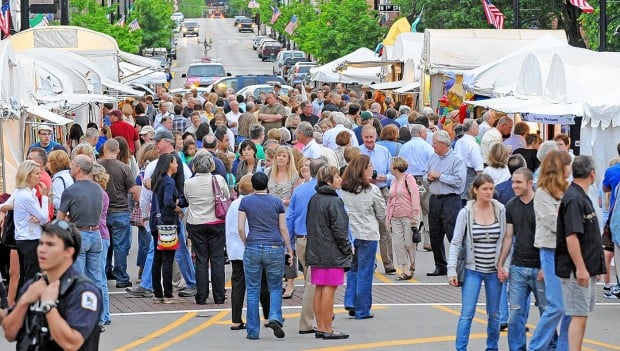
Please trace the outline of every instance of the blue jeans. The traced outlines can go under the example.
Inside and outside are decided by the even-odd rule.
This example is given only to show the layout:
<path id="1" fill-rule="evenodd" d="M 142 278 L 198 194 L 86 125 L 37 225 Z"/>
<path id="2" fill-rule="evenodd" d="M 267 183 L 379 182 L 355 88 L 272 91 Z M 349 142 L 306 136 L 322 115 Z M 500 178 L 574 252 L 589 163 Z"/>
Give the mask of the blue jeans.
<path id="1" fill-rule="evenodd" d="M 544 248 L 540 248 L 540 253 L 541 267 L 544 275 L 545 293 L 547 304 L 534 332 L 530 341 L 529 350 L 533 351 L 540 350 L 547 350 L 560 323 L 560 330 L 557 342 L 557 350 L 568 350 L 568 329 L 571 317 L 564 315 L 563 299 L 560 280 L 555 274 L 555 249 Z"/>
<path id="2" fill-rule="evenodd" d="M 151 240 L 149 247 L 148 253 L 146 257 L 142 275 L 140 286 L 145 289 L 153 291 L 152 282 L 152 267 L 154 256 L 155 249 L 154 244 L 155 246 L 155 240 Z"/>
<path id="3" fill-rule="evenodd" d="M 367 317 L 371 314 L 372 298 L 372 284 L 375 265 L 375 260 L 378 243 L 377 241 L 371 241 L 356 239 L 354 241 L 355 253 L 353 256 L 350 270 L 347 273 L 347 282 L 344 302 L 345 308 L 355 308 L 355 319 L 361 319 Z"/>
<path id="4" fill-rule="evenodd" d="M 102 281 L 101 266 L 102 266 L 101 261 L 103 247 L 102 246 L 102 240 L 99 230 L 93 231 L 79 231 L 81 239 L 81 247 L 80 252 L 74 264 L 76 268 L 90 279 L 101 289 L 104 281 L 107 282 L 107 279 Z"/>
<path id="5" fill-rule="evenodd" d="M 464 282 L 462 289 L 462 307 L 460 317 L 457 326 L 457 333 L 455 346 L 457 351 L 466 351 L 469 339 L 471 326 L 473 320 L 482 282 L 484 282 L 486 298 L 486 310 L 488 318 L 487 331 L 486 351 L 497 351 L 500 331 L 499 320 L 499 304 L 501 292 L 501 284 L 497 276 L 497 272 L 486 273 L 465 269 Z"/>
<path id="6" fill-rule="evenodd" d="M 191 258 L 191 255 L 187 246 L 186 239 L 186 228 L 180 220 L 179 222 L 179 230 L 178 230 L 180 245 L 175 254 L 175 259 L 179 267 L 179 269 L 186 283 L 186 288 L 196 289 L 195 268 Z"/>
<path id="7" fill-rule="evenodd" d="M 260 331 L 260 326 L 259 305 L 261 286 L 261 278 L 263 270 L 266 272 L 267 284 L 270 297 L 269 318 L 283 324 L 282 311 L 282 280 L 284 272 L 284 248 L 280 246 L 262 245 L 252 245 L 246 247 L 243 258 L 247 298 L 247 336 L 253 338 L 258 338 Z"/>
<path id="8" fill-rule="evenodd" d="M 107 253 L 108 249 L 110 246 L 110 239 L 102 239 L 101 265 L 101 278 L 103 282 L 105 282 L 102 286 L 103 308 L 101 317 L 100 324 L 111 323 L 111 319 L 109 305 L 109 296 L 107 283 L 107 279 L 105 270 Z"/>
<path id="9" fill-rule="evenodd" d="M 544 295 L 544 289 L 540 289 L 539 285 L 545 285 L 537 280 L 539 269 L 519 266 L 511 266 L 510 271 L 509 280 L 510 288 L 508 296 L 510 305 L 510 312 L 508 330 L 508 343 L 510 351 L 526 351 L 526 326 L 530 304 L 529 296 L 533 293 L 540 313 L 542 315 L 546 303 Z"/>
<path id="10" fill-rule="evenodd" d="M 501 287 L 500 303 L 499 308 L 499 317 L 500 323 L 508 323 L 509 314 L 508 305 L 508 282 L 501 283 L 500 281 Z"/>
<path id="11" fill-rule="evenodd" d="M 138 244 L 137 259 L 136 266 L 144 268 L 145 262 L 149 251 L 149 247 L 152 240 L 152 237 L 148 227 L 144 226 L 138 226 Z"/>
<path id="12" fill-rule="evenodd" d="M 131 227 L 129 223 L 130 219 L 130 212 L 114 212 L 108 214 L 106 222 L 110 233 L 113 251 L 114 263 L 113 273 L 116 279 L 117 283 L 125 283 L 129 282 L 130 278 L 127 272 L 127 259 L 131 245 Z"/>

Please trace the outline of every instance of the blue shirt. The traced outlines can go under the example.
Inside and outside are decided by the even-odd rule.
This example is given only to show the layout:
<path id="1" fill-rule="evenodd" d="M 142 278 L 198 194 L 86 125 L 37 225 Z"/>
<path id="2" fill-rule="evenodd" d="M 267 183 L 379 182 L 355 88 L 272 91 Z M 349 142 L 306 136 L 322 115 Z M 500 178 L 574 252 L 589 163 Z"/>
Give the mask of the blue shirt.
<path id="1" fill-rule="evenodd" d="M 387 187 L 393 178 L 393 176 L 390 171 L 391 159 L 392 157 L 389 150 L 385 147 L 376 143 L 373 150 L 369 150 L 363 143 L 360 147 L 361 154 L 370 156 L 371 161 L 373 166 L 377 173 L 381 175 L 385 175 L 387 177 L 387 181 L 383 182 L 376 182 L 375 185 L 380 188 Z"/>
<path id="2" fill-rule="evenodd" d="M 300 185 L 294 189 L 289 205 L 286 211 L 286 220 L 290 238 L 291 245 L 295 250 L 295 236 L 299 235 L 303 236 L 307 235 L 306 222 L 308 204 L 310 200 L 316 193 L 316 189 L 317 182 L 315 178 L 313 178 L 308 182 Z"/>
<path id="3" fill-rule="evenodd" d="M 427 170 L 427 168 L 430 158 L 434 153 L 432 146 L 428 144 L 425 140 L 419 137 L 414 137 L 402 146 L 399 155 L 407 160 L 409 166 L 406 172 L 415 176 L 421 176 L 425 174 Z"/>
<path id="4" fill-rule="evenodd" d="M 29 150 L 35 147 L 43 148 L 48 155 L 51 151 L 60 150 L 67 152 L 66 148 L 62 145 L 56 142 L 52 141 L 50 141 L 50 143 L 45 147 L 42 146 L 39 142 L 32 144 L 29 148 Z"/>
<path id="5" fill-rule="evenodd" d="M 505 206 L 511 199 L 515 197 L 514 189 L 513 191 L 512 187 L 512 180 L 510 179 L 495 186 L 493 198 L 497 200 Z"/>
<path id="6" fill-rule="evenodd" d="M 253 244 L 260 245 L 275 245 L 282 246 L 283 242 L 279 227 L 279 215 L 286 212 L 281 199 L 273 195 L 263 194 L 253 194 L 247 196 L 242 199 L 238 210 L 245 212 L 249 228 L 246 242 L 248 246 Z"/>
<path id="7" fill-rule="evenodd" d="M 401 126 L 399 127 L 407 126 L 409 122 L 408 121 L 408 116 L 409 115 L 405 114 L 395 119 L 395 123 L 396 122 Z"/>
<path id="8" fill-rule="evenodd" d="M 603 182 L 603 186 L 610 189 L 611 193 L 609 209 L 613 207 L 615 202 L 615 193 L 616 187 L 620 182 L 620 164 L 608 168 L 605 172 Z"/>

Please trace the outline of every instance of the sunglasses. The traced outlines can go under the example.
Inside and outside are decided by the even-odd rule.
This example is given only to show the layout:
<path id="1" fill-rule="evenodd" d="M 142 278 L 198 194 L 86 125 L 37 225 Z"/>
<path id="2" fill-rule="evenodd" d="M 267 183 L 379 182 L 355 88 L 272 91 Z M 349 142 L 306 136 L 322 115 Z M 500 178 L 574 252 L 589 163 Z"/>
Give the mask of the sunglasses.
<path id="1" fill-rule="evenodd" d="M 63 220 L 56 219 L 52 221 L 51 220 L 50 225 L 56 226 L 67 233 L 72 247 L 75 247 L 75 244 L 73 236 L 73 232 L 71 227 L 69 223 Z"/>

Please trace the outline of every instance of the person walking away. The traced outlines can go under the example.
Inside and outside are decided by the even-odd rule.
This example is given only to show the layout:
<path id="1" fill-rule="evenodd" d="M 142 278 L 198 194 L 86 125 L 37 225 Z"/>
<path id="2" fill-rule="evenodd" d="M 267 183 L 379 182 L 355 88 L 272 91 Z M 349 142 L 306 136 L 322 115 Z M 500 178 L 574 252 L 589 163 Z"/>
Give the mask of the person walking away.
<path id="1" fill-rule="evenodd" d="M 484 281 L 486 301 L 486 312 L 488 317 L 486 346 L 485 350 L 498 350 L 499 334 L 499 304 L 501 289 L 496 267 L 506 227 L 505 206 L 493 199 L 494 182 L 490 176 L 483 174 L 476 176 L 472 184 L 471 196 L 474 200 L 468 201 L 467 206 L 459 211 L 454 230 L 454 235 L 450 244 L 448 263 L 448 283 L 455 287 L 459 285 L 456 268 L 460 247 L 464 245 L 466 254 L 465 261 L 465 269 L 462 290 L 462 308 L 457 327 L 455 347 L 457 351 L 466 351 L 470 336 L 471 324 L 475 315 L 476 304 L 478 300 L 481 286 Z"/>

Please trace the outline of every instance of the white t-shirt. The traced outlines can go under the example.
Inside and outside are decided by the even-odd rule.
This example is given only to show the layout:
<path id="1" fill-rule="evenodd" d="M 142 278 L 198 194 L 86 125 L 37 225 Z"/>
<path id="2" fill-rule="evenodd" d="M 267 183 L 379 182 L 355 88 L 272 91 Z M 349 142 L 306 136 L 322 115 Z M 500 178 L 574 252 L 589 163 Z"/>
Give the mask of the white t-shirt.
<path id="1" fill-rule="evenodd" d="M 241 116 L 241 112 L 235 113 L 231 111 L 226 114 L 226 118 L 229 125 L 232 123 L 236 123 L 238 124 L 239 117 Z M 236 127 L 230 127 L 230 130 L 235 134 L 233 135 L 238 135 L 238 126 Z"/>

